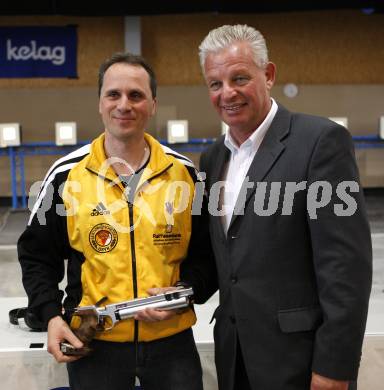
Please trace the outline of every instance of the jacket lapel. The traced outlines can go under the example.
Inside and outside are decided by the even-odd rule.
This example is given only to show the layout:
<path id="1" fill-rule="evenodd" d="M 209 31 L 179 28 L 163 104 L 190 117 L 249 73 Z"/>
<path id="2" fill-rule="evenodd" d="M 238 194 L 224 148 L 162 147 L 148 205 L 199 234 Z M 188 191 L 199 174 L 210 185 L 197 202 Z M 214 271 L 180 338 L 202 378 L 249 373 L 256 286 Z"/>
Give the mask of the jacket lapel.
<path id="1" fill-rule="evenodd" d="M 218 181 L 223 180 L 222 177 L 224 166 L 228 161 L 230 152 L 229 151 L 225 146 L 224 143 L 224 136 L 220 142 L 218 149 L 218 154 L 215 159 L 215 163 L 211 166 L 212 168 L 210 176 L 210 186 Z"/>
<path id="2" fill-rule="evenodd" d="M 225 165 L 228 161 L 230 154 L 229 150 L 225 147 L 224 142 L 224 137 L 223 137 L 218 148 L 218 154 L 215 160 L 215 164 L 212 164 L 211 167 L 212 170 L 210 174 L 210 186 L 219 181 L 223 180 L 223 172 Z M 223 229 L 221 217 L 214 217 L 210 219 L 212 219 L 214 228 L 219 236 L 221 241 L 225 240 L 225 234 Z"/>
<path id="3" fill-rule="evenodd" d="M 235 209 L 236 211 L 239 207 L 241 211 L 256 190 L 257 183 L 263 180 L 281 154 L 286 147 L 282 141 L 288 134 L 290 130 L 291 113 L 282 106 L 278 104 L 278 110 L 272 123 L 265 136 L 263 141 L 252 162 L 247 174 L 249 181 L 253 183 L 253 187 L 247 191 L 245 202 L 239 196 Z M 228 230 L 229 231 L 234 222 L 239 215 L 233 214 Z M 243 188 L 240 192 L 242 193 Z"/>

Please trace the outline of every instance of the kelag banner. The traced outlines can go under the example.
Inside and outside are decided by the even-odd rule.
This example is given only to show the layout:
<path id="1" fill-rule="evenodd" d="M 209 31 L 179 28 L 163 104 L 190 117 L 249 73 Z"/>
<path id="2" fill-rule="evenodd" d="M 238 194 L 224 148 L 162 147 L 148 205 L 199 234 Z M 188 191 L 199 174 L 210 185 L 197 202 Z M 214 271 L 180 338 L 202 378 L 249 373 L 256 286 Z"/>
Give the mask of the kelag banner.
<path id="1" fill-rule="evenodd" d="M 77 31 L 76 26 L 56 26 L 52 27 L 44 26 L 33 26 L 29 27 L 0 27 L 0 78 L 30 78 L 35 77 L 70 78 L 77 77 Z"/>

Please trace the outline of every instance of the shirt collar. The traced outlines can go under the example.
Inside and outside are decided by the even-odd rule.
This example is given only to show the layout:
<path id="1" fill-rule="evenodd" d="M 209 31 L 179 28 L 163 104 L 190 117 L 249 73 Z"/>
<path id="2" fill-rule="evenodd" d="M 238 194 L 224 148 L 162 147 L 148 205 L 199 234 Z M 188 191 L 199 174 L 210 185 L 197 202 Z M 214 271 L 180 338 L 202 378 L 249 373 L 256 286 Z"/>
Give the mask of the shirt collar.
<path id="1" fill-rule="evenodd" d="M 239 147 L 234 140 L 231 135 L 229 129 L 228 130 L 225 135 L 224 143 L 227 148 L 233 153 L 237 152 L 240 148 L 243 149 L 249 148 L 252 151 L 258 149 L 263 139 L 265 134 L 269 128 L 276 114 L 278 107 L 276 101 L 271 97 L 271 108 L 264 120 L 255 130 L 243 144 Z"/>

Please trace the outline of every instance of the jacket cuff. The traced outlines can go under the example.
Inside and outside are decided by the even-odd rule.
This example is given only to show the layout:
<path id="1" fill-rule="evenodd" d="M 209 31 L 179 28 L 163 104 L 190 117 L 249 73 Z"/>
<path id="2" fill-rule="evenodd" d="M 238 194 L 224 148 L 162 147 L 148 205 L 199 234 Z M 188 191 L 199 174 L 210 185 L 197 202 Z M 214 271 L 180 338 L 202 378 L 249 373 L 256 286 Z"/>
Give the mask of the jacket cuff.
<path id="1" fill-rule="evenodd" d="M 62 309 L 61 305 L 55 302 L 47 302 L 41 306 L 40 311 L 42 321 L 46 324 L 48 324 L 49 320 L 54 317 L 58 316 L 62 316 Z"/>
<path id="2" fill-rule="evenodd" d="M 313 360 L 312 367 L 312 371 L 322 376 L 330 378 L 335 380 L 346 381 L 356 381 L 357 379 L 360 361 L 347 363 L 346 359 L 340 360 L 329 358 L 322 358 L 315 355 Z"/>

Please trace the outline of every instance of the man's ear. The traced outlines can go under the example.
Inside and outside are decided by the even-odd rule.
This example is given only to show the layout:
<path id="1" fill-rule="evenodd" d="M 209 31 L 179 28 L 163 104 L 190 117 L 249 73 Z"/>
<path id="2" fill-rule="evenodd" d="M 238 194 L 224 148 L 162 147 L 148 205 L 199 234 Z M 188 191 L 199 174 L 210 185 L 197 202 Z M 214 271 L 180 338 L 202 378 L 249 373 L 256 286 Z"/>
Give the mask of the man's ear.
<path id="1" fill-rule="evenodd" d="M 153 98 L 152 106 L 151 115 L 152 116 L 154 116 L 156 112 L 157 103 L 157 99 L 155 98 Z"/>
<path id="2" fill-rule="evenodd" d="M 270 62 L 267 63 L 265 70 L 266 80 L 267 88 L 270 90 L 273 86 L 275 81 L 276 75 L 276 66 L 274 63 Z"/>

